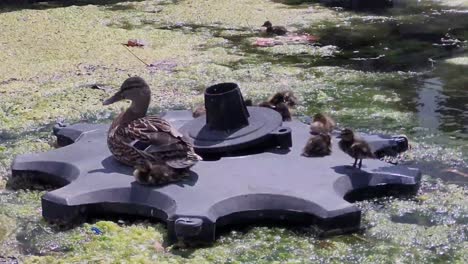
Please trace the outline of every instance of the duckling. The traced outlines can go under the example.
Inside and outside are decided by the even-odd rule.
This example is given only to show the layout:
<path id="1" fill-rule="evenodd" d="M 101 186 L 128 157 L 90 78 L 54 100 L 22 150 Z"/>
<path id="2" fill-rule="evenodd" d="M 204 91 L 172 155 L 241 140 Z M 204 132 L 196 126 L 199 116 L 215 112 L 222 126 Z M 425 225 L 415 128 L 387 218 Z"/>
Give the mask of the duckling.
<path id="1" fill-rule="evenodd" d="M 258 106 L 262 107 L 266 107 L 275 110 L 280 113 L 283 119 L 283 121 L 290 121 L 292 120 L 292 116 L 289 108 L 297 105 L 298 101 L 296 97 L 292 91 L 288 90 L 284 91 L 281 91 L 276 93 L 267 101 L 262 102 Z"/>
<path id="2" fill-rule="evenodd" d="M 285 121 L 290 121 L 292 120 L 292 116 L 290 112 L 289 108 L 286 103 L 279 103 L 274 105 L 272 104 L 268 101 L 264 101 L 257 106 L 262 107 L 264 107 L 272 109 L 276 111 L 282 116 L 282 120 Z"/>
<path id="3" fill-rule="evenodd" d="M 331 145 L 331 137 L 329 134 L 323 133 L 319 133 L 321 134 L 314 135 L 310 137 L 303 150 L 303 151 L 302 155 L 308 157 L 316 157 L 330 155 L 332 150 Z"/>
<path id="4" fill-rule="evenodd" d="M 291 90 L 284 90 L 286 91 L 281 91 L 274 94 L 269 100 L 269 102 L 273 105 L 277 105 L 280 103 L 284 103 L 288 106 L 290 107 L 294 107 L 298 104 L 298 100 L 297 98 Z"/>
<path id="5" fill-rule="evenodd" d="M 206 114 L 206 110 L 204 105 L 200 105 L 198 106 L 194 109 L 192 113 L 192 117 L 195 118 L 199 117 L 205 114 Z"/>
<path id="6" fill-rule="evenodd" d="M 310 125 L 310 132 L 311 134 L 330 133 L 332 132 L 336 125 L 335 121 L 329 116 L 325 114 L 320 113 L 316 113 L 313 118 L 313 122 Z"/>
<path id="7" fill-rule="evenodd" d="M 289 109 L 288 105 L 285 103 L 280 103 L 276 105 L 275 104 L 274 110 L 281 114 L 283 121 L 290 121 L 292 120 L 292 116 Z"/>
<path id="8" fill-rule="evenodd" d="M 286 28 L 282 26 L 273 26 L 271 22 L 270 21 L 266 21 L 262 26 L 262 27 L 266 27 L 266 32 L 271 35 L 286 35 L 287 33 L 288 32 Z"/>
<path id="9" fill-rule="evenodd" d="M 358 159 L 359 161 L 358 169 L 362 168 L 362 159 L 367 158 L 376 158 L 372 151 L 369 145 L 365 140 L 358 137 L 354 133 L 351 129 L 343 129 L 341 132 L 341 139 L 339 142 L 339 146 L 342 151 L 346 153 L 350 156 L 354 158 L 355 160 L 353 167 L 356 167 Z"/>
<path id="10" fill-rule="evenodd" d="M 178 172 L 187 170 L 203 158 L 196 154 L 191 143 L 167 121 L 162 118 L 155 116 L 146 116 L 151 97 L 151 91 L 147 83 L 141 77 L 135 76 L 125 80 L 118 92 L 103 102 L 103 105 L 108 105 L 125 99 L 131 101 L 130 107 L 114 119 L 109 129 L 107 140 L 108 146 L 110 151 L 117 160 L 129 166 L 134 166 L 149 163 L 153 165 L 164 166 L 174 169 Z M 179 178 L 185 177 L 185 173 L 179 173 Z M 173 179 L 177 175 L 168 173 Z M 164 175 L 165 168 L 159 176 Z M 165 181 L 162 177 L 160 181 Z"/>
<path id="11" fill-rule="evenodd" d="M 182 175 L 186 176 L 188 171 L 181 169 L 175 169 L 163 164 L 152 164 L 146 160 L 145 165 L 141 164 L 135 165 L 133 174 L 137 182 L 141 184 L 153 185 L 157 185 L 166 184 L 171 182 L 175 182 L 180 180 Z"/>

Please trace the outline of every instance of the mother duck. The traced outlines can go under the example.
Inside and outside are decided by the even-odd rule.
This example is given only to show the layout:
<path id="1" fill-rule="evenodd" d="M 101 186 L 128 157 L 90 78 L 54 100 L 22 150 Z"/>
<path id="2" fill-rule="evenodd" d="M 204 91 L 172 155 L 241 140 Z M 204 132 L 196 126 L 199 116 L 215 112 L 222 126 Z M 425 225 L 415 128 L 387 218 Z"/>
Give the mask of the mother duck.
<path id="1" fill-rule="evenodd" d="M 145 184 L 163 184 L 180 180 L 187 175 L 188 169 L 202 159 L 196 154 L 191 143 L 167 121 L 157 116 L 146 116 L 151 98 L 151 91 L 147 83 L 140 77 L 135 76 L 126 79 L 120 88 L 120 90 L 111 97 L 103 102 L 103 105 L 108 105 L 126 99 L 131 101 L 130 107 L 115 118 L 110 127 L 108 134 L 107 141 L 109 149 L 116 159 L 123 163 L 136 168 L 134 175 L 139 182 Z"/>

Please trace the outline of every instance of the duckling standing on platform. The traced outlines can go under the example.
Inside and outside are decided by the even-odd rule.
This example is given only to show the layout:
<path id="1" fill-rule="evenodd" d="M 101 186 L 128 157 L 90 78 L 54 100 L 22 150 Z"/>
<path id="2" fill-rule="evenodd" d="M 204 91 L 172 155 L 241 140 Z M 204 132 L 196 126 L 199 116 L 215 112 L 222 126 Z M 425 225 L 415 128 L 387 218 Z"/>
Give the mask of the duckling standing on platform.
<path id="1" fill-rule="evenodd" d="M 310 132 L 311 134 L 330 133 L 332 132 L 336 125 L 335 121 L 329 116 L 325 114 L 320 113 L 316 113 L 313 118 L 313 122 L 310 125 Z"/>
<path id="2" fill-rule="evenodd" d="M 359 161 L 358 169 L 362 168 L 362 159 L 369 158 L 376 158 L 372 151 L 369 145 L 365 140 L 358 137 L 354 133 L 351 129 L 343 129 L 341 132 L 341 139 L 339 142 L 339 146 L 341 150 L 349 155 L 355 159 L 353 167 L 356 167 L 358 159 Z"/>
<path id="3" fill-rule="evenodd" d="M 179 180 L 186 176 L 188 169 L 202 159 L 194 151 L 192 144 L 166 120 L 156 116 L 146 116 L 151 97 L 151 92 L 147 83 L 142 78 L 134 76 L 125 80 L 120 89 L 116 94 L 103 102 L 103 105 L 108 105 L 123 100 L 131 100 L 131 104 L 129 108 L 118 116 L 112 123 L 109 130 L 107 141 L 109 149 L 116 159 L 121 162 L 128 165 L 137 167 L 135 174 L 137 180 L 152 179 L 148 183 L 154 182 L 163 183 Z"/>
<path id="4" fill-rule="evenodd" d="M 192 112 L 192 117 L 195 118 L 199 117 L 205 114 L 206 114 L 206 110 L 204 105 L 198 105 Z"/>
<path id="5" fill-rule="evenodd" d="M 290 121 L 292 120 L 292 116 L 289 108 L 294 106 L 297 105 L 297 99 L 292 91 L 287 90 L 285 91 L 277 92 L 267 101 L 262 102 L 258 106 L 262 107 L 266 107 L 274 110 L 281 114 L 283 121 Z"/>
<path id="6" fill-rule="evenodd" d="M 271 22 L 270 21 L 266 21 L 262 26 L 262 27 L 266 27 L 266 32 L 271 35 L 286 35 L 287 33 L 288 32 L 286 28 L 282 26 L 273 26 Z"/>
<path id="7" fill-rule="evenodd" d="M 292 117 L 289 108 L 285 103 L 281 103 L 274 105 L 267 101 L 261 103 L 257 106 L 262 107 L 264 107 L 272 109 L 276 111 L 282 116 L 282 120 L 285 121 L 291 121 L 292 119 Z"/>
<path id="8" fill-rule="evenodd" d="M 325 133 L 322 133 L 311 136 L 303 150 L 303 151 L 302 155 L 308 157 L 318 157 L 323 156 L 330 155 L 332 150 L 331 145 L 331 136 Z"/>
<path id="9" fill-rule="evenodd" d="M 311 136 L 303 150 L 303 156 L 312 157 L 323 156 L 331 154 L 332 149 L 331 146 L 331 138 L 330 134 L 335 126 L 335 122 L 332 118 L 327 115 L 320 113 L 316 113 L 313 118 L 313 121 L 310 125 L 310 132 Z"/>
<path id="10" fill-rule="evenodd" d="M 293 92 L 289 90 L 285 90 L 285 91 L 278 92 L 273 95 L 269 100 L 270 103 L 274 105 L 276 105 L 281 103 L 285 103 L 288 107 L 294 107 L 297 105 L 298 101 L 297 97 L 295 96 Z"/>

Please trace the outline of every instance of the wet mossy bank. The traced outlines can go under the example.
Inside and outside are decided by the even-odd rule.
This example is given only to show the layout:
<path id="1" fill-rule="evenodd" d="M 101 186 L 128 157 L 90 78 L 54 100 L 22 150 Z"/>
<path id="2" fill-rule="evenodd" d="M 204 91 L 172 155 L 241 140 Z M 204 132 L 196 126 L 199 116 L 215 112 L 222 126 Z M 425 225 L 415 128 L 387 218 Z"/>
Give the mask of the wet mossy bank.
<path id="1" fill-rule="evenodd" d="M 9 175 L 9 164 L 16 154 L 45 151 L 54 147 L 51 126 L 59 117 L 71 122 L 108 122 L 126 103 L 103 108 L 100 103 L 129 75 L 139 74 L 149 82 L 153 91 L 152 114 L 167 109 L 187 108 L 202 102 L 202 91 L 206 86 L 223 81 L 237 81 L 246 97 L 259 101 L 277 90 L 292 89 L 302 101 L 295 114 L 300 117 L 320 111 L 330 112 L 338 121 L 340 126 L 349 126 L 364 132 L 396 134 L 407 134 L 412 140 L 413 149 L 401 158 L 401 162 L 422 168 L 425 174 L 422 191 L 415 199 L 382 199 L 359 203 L 364 210 L 364 231 L 358 234 L 321 240 L 308 228 L 255 227 L 224 233 L 213 247 L 182 251 L 168 248 L 166 254 L 156 249 L 164 241 L 165 229 L 161 224 L 141 222 L 93 222 L 65 231 L 59 231 L 41 220 L 40 191 L 15 191 L 8 189 L 1 191 L 0 228 L 0 256 L 12 256 L 28 262 L 47 263 L 104 262 L 215 263 L 343 263 L 430 263 L 467 263 L 466 231 L 467 217 L 466 178 L 468 157 L 467 84 L 465 56 L 467 35 L 466 1 L 408 1 L 389 10 L 359 12 L 325 7 L 313 1 L 291 6 L 285 1 L 214 1 L 70 1 L 64 5 L 53 3 L 2 9 L 0 13 L 0 59 L 5 67 L 0 67 L 0 176 Z M 289 45 L 261 48 L 252 44 L 260 34 L 259 26 L 267 19 L 296 31 L 316 35 L 321 39 L 314 45 Z M 145 40 L 144 48 L 130 48 L 134 54 L 153 67 L 148 67 L 132 55 L 122 44 L 133 38 Z M 90 229 L 97 226 L 104 233 L 98 236 Z"/>

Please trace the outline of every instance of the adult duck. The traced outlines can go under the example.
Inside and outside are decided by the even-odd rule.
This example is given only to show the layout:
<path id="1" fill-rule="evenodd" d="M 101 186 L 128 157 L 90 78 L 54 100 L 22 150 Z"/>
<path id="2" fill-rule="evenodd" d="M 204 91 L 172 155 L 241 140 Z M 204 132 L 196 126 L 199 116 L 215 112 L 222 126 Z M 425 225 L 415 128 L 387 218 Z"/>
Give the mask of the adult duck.
<path id="1" fill-rule="evenodd" d="M 108 105 L 123 100 L 130 100 L 131 104 L 129 108 L 115 118 L 109 129 L 107 140 L 109 149 L 115 158 L 119 161 L 130 166 L 134 166 L 136 170 L 134 174 L 138 181 L 145 183 L 163 183 L 176 181 L 185 176 L 189 168 L 197 163 L 202 158 L 194 152 L 192 144 L 178 131 L 167 121 L 162 118 L 155 116 L 146 116 L 151 98 L 151 91 L 147 83 L 140 77 L 135 76 L 125 80 L 118 92 L 108 99 L 103 102 L 103 105 Z M 156 168 L 165 168 L 156 171 L 150 164 L 157 165 Z"/>

